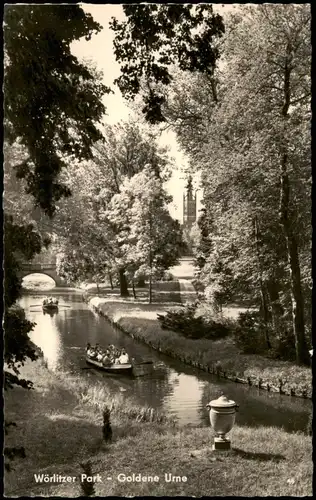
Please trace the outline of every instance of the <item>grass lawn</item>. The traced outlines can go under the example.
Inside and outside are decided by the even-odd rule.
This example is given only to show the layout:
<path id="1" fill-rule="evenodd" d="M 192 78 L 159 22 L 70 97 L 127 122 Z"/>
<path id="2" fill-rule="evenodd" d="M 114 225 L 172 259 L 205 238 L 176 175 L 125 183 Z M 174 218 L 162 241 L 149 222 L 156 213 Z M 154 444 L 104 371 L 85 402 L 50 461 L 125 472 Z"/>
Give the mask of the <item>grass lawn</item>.
<path id="1" fill-rule="evenodd" d="M 116 399 L 112 413 L 113 442 L 108 445 L 102 441 L 101 426 L 101 407 L 111 403 L 105 384 L 92 386 L 86 384 L 84 380 L 65 374 L 56 374 L 49 371 L 40 362 L 30 363 L 23 368 L 21 375 L 34 381 L 36 389 L 29 391 L 17 388 L 5 393 L 6 419 L 16 421 L 19 426 L 11 431 L 6 440 L 6 446 L 23 445 L 26 451 L 26 459 L 16 459 L 14 470 L 5 475 L 5 496 L 17 496 L 76 497 L 82 495 L 79 478 L 73 483 L 35 483 L 34 474 L 60 474 L 78 477 L 82 472 L 80 463 L 90 461 L 94 475 L 99 473 L 103 482 L 95 485 L 96 496 L 174 496 L 178 495 L 197 496 L 312 496 L 312 445 L 311 438 L 300 433 L 290 434 L 276 428 L 258 428 L 234 427 L 231 436 L 233 448 L 231 452 L 211 452 L 212 432 L 210 427 L 179 427 L 146 410 Z M 119 482 L 117 476 L 121 474 L 130 474 L 159 475 L 159 483 Z M 164 473 L 179 476 L 186 476 L 187 482 L 165 482 Z"/>
<path id="2" fill-rule="evenodd" d="M 133 296 L 133 292 L 131 288 L 129 288 L 130 296 L 123 299 L 120 296 L 120 292 L 119 288 L 112 288 L 107 284 L 100 284 L 98 288 L 95 284 L 89 284 L 84 286 L 84 290 L 87 295 L 92 296 L 96 295 L 126 302 L 148 304 L 149 296 L 148 285 L 141 288 L 135 288 L 136 296 L 136 300 Z M 180 285 L 179 281 L 171 281 L 169 282 L 158 282 L 153 284 L 152 294 L 153 300 L 153 304 L 160 304 L 179 305 L 181 302 Z"/>
<path id="3" fill-rule="evenodd" d="M 140 423 L 150 422 L 154 426 L 156 421 L 161 425 L 168 419 L 149 408 L 140 407 L 119 396 L 113 398 L 105 383 L 91 384 L 83 378 L 64 373 L 55 373 L 48 370 L 41 360 L 34 362 L 28 362 L 21 369 L 21 378 L 30 379 L 34 384 L 34 389 L 29 391 L 18 387 L 5 392 L 5 419 L 16 423 L 17 427 L 11 428 L 5 442 L 8 447 L 25 447 L 27 458 L 15 460 L 12 464 L 14 470 L 6 474 L 5 489 L 7 495 L 15 492 L 27 494 L 26 488 L 33 486 L 34 480 L 33 474 L 42 471 L 53 470 L 63 474 L 69 465 L 88 458 L 103 449 L 102 432 L 102 410 L 105 405 L 112 408 L 112 424 L 115 440 L 126 435 L 137 435 L 142 428 Z"/>

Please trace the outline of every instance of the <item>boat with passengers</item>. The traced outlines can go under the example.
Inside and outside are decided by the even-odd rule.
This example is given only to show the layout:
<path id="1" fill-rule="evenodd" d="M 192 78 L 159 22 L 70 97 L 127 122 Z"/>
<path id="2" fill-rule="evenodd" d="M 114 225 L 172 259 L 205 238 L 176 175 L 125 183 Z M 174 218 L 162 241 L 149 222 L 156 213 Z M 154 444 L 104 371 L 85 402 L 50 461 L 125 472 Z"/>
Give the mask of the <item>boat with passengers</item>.
<path id="1" fill-rule="evenodd" d="M 114 345 L 110 345 L 104 350 L 98 343 L 93 348 L 88 342 L 86 349 L 86 362 L 108 373 L 119 373 L 132 374 L 135 376 L 142 376 L 151 373 L 153 366 L 153 361 L 145 361 L 137 362 L 128 355 L 125 349 L 117 349 Z"/>
<path id="2" fill-rule="evenodd" d="M 58 312 L 58 304 L 59 302 L 57 298 L 49 297 L 50 298 L 45 298 L 42 303 L 42 305 L 43 311 L 47 312 L 54 311 Z"/>

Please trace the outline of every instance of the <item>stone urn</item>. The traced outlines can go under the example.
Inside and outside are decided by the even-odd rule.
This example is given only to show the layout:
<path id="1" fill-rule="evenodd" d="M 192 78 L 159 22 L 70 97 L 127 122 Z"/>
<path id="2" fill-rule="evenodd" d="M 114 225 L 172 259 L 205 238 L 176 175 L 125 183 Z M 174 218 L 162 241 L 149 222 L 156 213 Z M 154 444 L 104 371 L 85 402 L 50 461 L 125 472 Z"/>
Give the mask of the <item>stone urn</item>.
<path id="1" fill-rule="evenodd" d="M 215 450 L 219 449 L 224 450 L 228 450 L 231 448 L 230 444 L 230 440 L 225 436 L 232 428 L 235 422 L 235 417 L 238 406 L 236 402 L 228 399 L 225 395 L 221 395 L 218 399 L 212 401 L 206 406 L 209 410 L 210 423 L 215 432 L 215 436 L 213 448 Z"/>

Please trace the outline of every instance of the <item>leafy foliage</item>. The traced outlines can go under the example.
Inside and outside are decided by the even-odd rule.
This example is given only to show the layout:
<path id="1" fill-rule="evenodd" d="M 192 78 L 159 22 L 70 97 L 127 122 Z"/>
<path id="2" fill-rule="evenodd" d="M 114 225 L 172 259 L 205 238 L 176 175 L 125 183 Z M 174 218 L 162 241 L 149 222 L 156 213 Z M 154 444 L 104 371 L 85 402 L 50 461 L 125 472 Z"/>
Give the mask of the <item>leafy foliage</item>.
<path id="1" fill-rule="evenodd" d="M 33 202 L 50 217 L 55 213 L 57 199 L 70 194 L 70 189 L 60 182 L 60 175 L 68 163 L 76 158 L 91 158 L 91 145 L 102 137 L 96 125 L 104 113 L 104 107 L 101 101 L 102 94 L 110 91 L 101 82 L 95 73 L 71 55 L 70 46 L 72 42 L 84 36 L 89 39 L 93 32 L 97 32 L 102 28 L 77 5 L 6 5 L 4 15 L 4 56 L 5 70 L 4 79 L 5 179 L 4 264 L 4 296 L 5 361 L 10 371 L 5 371 L 5 388 L 11 388 L 17 385 L 27 388 L 32 388 L 31 382 L 19 379 L 19 369 L 26 359 L 36 360 L 37 354 L 28 336 L 34 325 L 25 318 L 24 311 L 14 305 L 21 292 L 20 265 L 22 261 L 30 260 L 49 243 L 44 225 L 34 223 L 32 209 Z M 5 456 L 11 460 L 16 456 L 24 457 L 24 448 L 5 448 Z"/>
<path id="2" fill-rule="evenodd" d="M 166 329 L 181 333 L 184 336 L 188 338 L 197 339 L 204 338 L 214 340 L 226 337 L 231 333 L 231 329 L 223 323 L 214 320 L 210 318 L 206 319 L 202 316 L 196 315 L 199 303 L 195 301 L 195 303 L 187 305 L 183 308 L 169 311 L 164 315 L 158 314 L 157 317 L 160 323 L 162 329 Z"/>
<path id="3" fill-rule="evenodd" d="M 276 332 L 273 329 L 271 325 L 268 326 L 269 330 L 269 337 L 272 343 L 271 348 L 267 344 L 266 335 L 265 331 L 266 327 L 263 320 L 262 314 L 259 312 L 252 312 L 248 311 L 244 313 L 240 313 L 237 322 L 237 326 L 235 332 L 235 341 L 237 346 L 246 354 L 265 354 L 271 358 L 292 361 L 296 361 L 294 336 L 286 329 Z"/>
<path id="4" fill-rule="evenodd" d="M 261 314 L 258 312 L 251 312 L 247 311 L 247 312 L 239 314 L 238 321 L 238 325 L 235 332 L 235 340 L 236 344 L 244 353 L 249 354 L 262 354 L 266 352 L 267 348 L 264 332 L 264 326 Z"/>
<path id="5" fill-rule="evenodd" d="M 154 242 L 151 253 L 154 260 L 151 265 L 152 275 L 159 278 L 163 272 L 176 262 L 179 255 L 178 249 L 182 243 L 180 224 L 171 218 L 165 205 L 170 200 L 163 191 L 162 185 L 169 177 L 172 161 L 168 156 L 166 148 L 160 148 L 147 125 L 141 126 L 131 121 L 104 128 L 104 142 L 97 143 L 93 149 L 94 155 L 93 160 L 69 168 L 67 182 L 75 194 L 72 197 L 58 204 L 58 210 L 55 217 L 55 227 L 59 243 L 60 257 L 58 261 L 58 272 L 73 283 L 79 280 L 92 279 L 100 282 L 107 274 L 120 275 L 121 281 L 142 279 L 148 276 L 149 262 L 148 246 L 151 242 L 148 238 L 151 217 L 151 231 Z"/>
<path id="6" fill-rule="evenodd" d="M 170 68 L 177 64 L 182 71 L 199 72 L 212 79 L 215 65 L 219 56 L 216 41 L 224 32 L 222 17 L 218 14 L 213 13 L 212 5 L 200 5 L 196 6 L 175 4 L 169 5 L 149 4 L 143 5 L 124 5 L 123 9 L 128 21 L 119 22 L 114 17 L 110 25 L 115 34 L 114 44 L 116 60 L 121 64 L 121 75 L 116 81 L 124 97 L 132 99 L 140 92 L 142 80 L 146 81 L 143 112 L 150 123 L 158 123 L 165 120 L 162 110 L 165 99 L 164 95 L 156 89 L 156 84 L 168 85 L 173 79 Z"/>
<path id="7" fill-rule="evenodd" d="M 4 450 L 4 455 L 5 459 L 7 459 L 11 462 L 5 462 L 4 467 L 5 465 L 5 470 L 8 472 L 12 471 L 14 468 L 11 463 L 14 459 L 19 458 L 24 458 L 26 457 L 25 450 L 23 447 L 9 447 L 11 448 L 6 447 Z"/>
<path id="8" fill-rule="evenodd" d="M 170 199 L 164 190 L 161 181 L 152 170 L 149 164 L 140 173 L 136 174 L 130 179 L 125 180 L 118 194 L 114 195 L 105 214 L 114 229 L 116 245 L 115 246 L 116 258 L 129 273 L 132 280 L 136 280 L 141 277 L 149 277 L 150 281 L 154 278 L 159 278 L 165 270 L 177 263 L 180 256 L 180 250 L 183 243 L 181 229 L 178 221 L 171 218 L 166 205 Z"/>
<path id="9" fill-rule="evenodd" d="M 36 254 L 40 253 L 43 244 L 47 245 L 48 241 L 42 239 L 41 235 L 34 228 L 32 224 L 24 225 L 14 223 L 13 216 L 5 215 L 4 222 L 4 285 L 5 307 L 11 307 L 19 297 L 21 288 L 21 280 L 18 275 L 21 260 L 31 260 Z"/>
<path id="10" fill-rule="evenodd" d="M 105 109 L 101 101 L 103 94 L 109 91 L 84 64 L 80 63 L 71 53 L 70 46 L 73 41 L 84 37 L 89 40 L 93 33 L 98 33 L 102 27 L 97 23 L 77 5 L 6 5 L 4 15 L 5 71 L 4 79 L 5 109 L 5 136 L 12 144 L 17 138 L 26 148 L 29 156 L 17 166 L 18 177 L 26 180 L 28 191 L 39 205 L 50 215 L 54 213 L 54 202 L 64 196 L 71 194 L 66 186 L 60 183 L 58 177 L 62 169 L 66 167 L 65 156 L 82 159 L 91 157 L 91 147 L 94 142 L 101 139 L 101 134 L 96 125 L 104 113 Z"/>
<path id="11" fill-rule="evenodd" d="M 191 167 L 201 170 L 205 211 L 200 222 L 200 234 L 195 247 L 195 255 L 199 270 L 198 277 L 204 291 L 220 302 L 237 298 L 254 300 L 260 307 L 266 332 L 272 329 L 276 339 L 287 331 L 294 338 L 298 363 L 309 363 L 307 349 L 311 317 L 304 313 L 304 304 L 310 305 L 310 247 L 311 234 L 310 213 L 310 191 L 311 185 L 310 152 L 310 18 L 309 6 L 300 5 L 264 5 L 260 6 L 241 6 L 240 14 L 228 16 L 225 21 L 226 34 L 221 47 L 222 66 L 215 71 L 216 100 L 211 83 L 202 75 L 177 75 L 165 93 L 167 99 L 163 112 L 176 132 L 180 143 L 191 159 Z"/>

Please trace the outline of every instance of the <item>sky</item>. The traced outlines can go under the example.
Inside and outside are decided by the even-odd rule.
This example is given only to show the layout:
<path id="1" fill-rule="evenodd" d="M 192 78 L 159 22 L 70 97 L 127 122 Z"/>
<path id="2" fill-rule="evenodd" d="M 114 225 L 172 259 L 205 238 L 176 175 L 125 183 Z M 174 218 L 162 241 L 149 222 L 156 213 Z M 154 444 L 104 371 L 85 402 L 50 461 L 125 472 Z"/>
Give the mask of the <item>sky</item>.
<path id="1" fill-rule="evenodd" d="M 106 95 L 103 100 L 107 110 L 106 122 L 112 124 L 128 118 L 130 112 L 118 88 L 114 86 L 113 82 L 120 74 L 120 65 L 116 62 L 113 50 L 113 33 L 108 26 L 112 16 L 123 21 L 125 17 L 123 12 L 122 5 L 100 4 L 87 4 L 80 4 L 85 11 L 91 14 L 95 21 L 99 23 L 103 28 L 100 33 L 93 35 L 90 41 L 80 40 L 72 44 L 72 53 L 79 58 L 85 58 L 92 59 L 97 65 L 98 69 L 102 70 L 104 74 L 104 83 L 111 88 L 116 93 Z M 173 202 L 169 208 L 171 215 L 182 222 L 183 212 L 182 204 L 184 190 L 187 181 L 183 173 L 180 169 L 189 165 L 185 156 L 178 147 L 175 134 L 170 131 L 163 133 L 159 142 L 163 145 L 169 145 L 170 149 L 170 154 L 175 160 L 177 168 L 171 179 L 166 185 L 166 189 L 173 197 Z M 197 189 L 197 209 L 201 208 L 201 203 L 202 193 L 201 189 Z M 199 183 L 196 176 L 195 181 L 197 188 Z M 215 10 L 220 10 L 219 5 Z"/>

